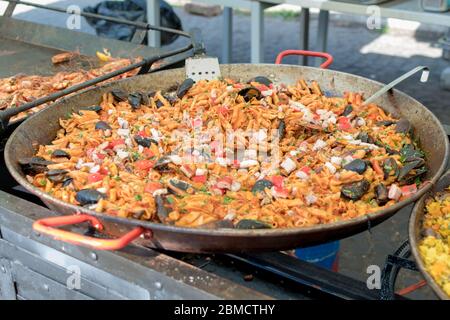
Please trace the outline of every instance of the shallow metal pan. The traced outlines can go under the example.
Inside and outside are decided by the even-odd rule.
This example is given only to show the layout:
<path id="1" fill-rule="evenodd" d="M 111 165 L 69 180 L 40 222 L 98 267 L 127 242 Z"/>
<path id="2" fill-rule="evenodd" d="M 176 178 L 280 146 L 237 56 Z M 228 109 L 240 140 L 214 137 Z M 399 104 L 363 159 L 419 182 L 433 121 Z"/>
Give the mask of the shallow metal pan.
<path id="1" fill-rule="evenodd" d="M 116 235 L 135 227 L 151 230 L 151 239 L 141 240 L 144 245 L 170 250 L 188 252 L 225 252 L 272 251 L 316 244 L 353 235 L 376 225 L 389 218 L 404 206 L 417 200 L 436 182 L 446 167 L 449 151 L 446 134 L 438 119 L 426 108 L 416 100 L 399 91 L 395 90 L 379 99 L 378 103 L 387 111 L 398 117 L 405 117 L 412 123 L 424 149 L 427 155 L 427 164 L 429 168 L 426 178 L 429 182 L 424 184 L 415 195 L 384 210 L 347 221 L 301 228 L 258 230 L 247 230 L 225 229 L 213 230 L 190 228 L 184 228 L 132 219 L 119 218 L 103 214 L 65 203 L 54 198 L 28 183 L 18 164 L 18 159 L 34 155 L 36 144 L 46 144 L 53 140 L 59 127 L 58 119 L 71 111 L 76 111 L 85 106 L 99 103 L 102 93 L 118 88 L 129 91 L 166 89 L 182 82 L 185 77 L 185 69 L 174 69 L 127 79 L 107 84 L 61 100 L 28 119 L 16 129 L 7 143 L 5 153 L 5 162 L 13 177 L 28 190 L 37 195 L 52 209 L 64 215 L 80 212 L 97 217 L 104 222 L 109 222 L 106 227 L 111 234 Z M 345 91 L 363 92 L 367 97 L 378 90 L 383 84 L 362 77 L 335 71 L 308 67 L 281 65 L 272 65 L 237 64 L 233 65 L 221 65 L 222 76 L 237 79 L 247 80 L 257 75 L 275 76 L 275 80 L 284 83 L 292 83 L 301 78 L 317 81 L 323 90 L 340 94 Z"/>

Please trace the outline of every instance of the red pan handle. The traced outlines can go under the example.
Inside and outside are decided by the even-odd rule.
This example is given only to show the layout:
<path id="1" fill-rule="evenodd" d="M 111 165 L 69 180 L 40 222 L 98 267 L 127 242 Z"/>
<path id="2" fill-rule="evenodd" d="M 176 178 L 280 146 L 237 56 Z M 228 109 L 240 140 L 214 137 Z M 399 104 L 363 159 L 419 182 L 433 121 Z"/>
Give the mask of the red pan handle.
<path id="1" fill-rule="evenodd" d="M 281 64 L 282 60 L 285 56 L 292 55 L 300 55 L 307 56 L 320 57 L 326 59 L 326 61 L 321 64 L 319 68 L 327 68 L 333 61 L 333 57 L 331 54 L 323 52 L 319 52 L 302 50 L 286 50 L 279 53 L 276 59 L 275 64 Z"/>
<path id="2" fill-rule="evenodd" d="M 122 249 L 145 232 L 145 229 L 141 227 L 137 227 L 121 237 L 116 239 L 100 239 L 82 235 L 56 228 L 56 227 L 77 224 L 88 221 L 93 227 L 100 231 L 103 230 L 103 226 L 97 218 L 83 214 L 76 214 L 67 216 L 51 217 L 38 220 L 33 224 L 33 229 L 38 232 L 52 237 L 57 240 L 67 242 L 76 245 L 87 247 L 99 250 L 117 250 Z"/>

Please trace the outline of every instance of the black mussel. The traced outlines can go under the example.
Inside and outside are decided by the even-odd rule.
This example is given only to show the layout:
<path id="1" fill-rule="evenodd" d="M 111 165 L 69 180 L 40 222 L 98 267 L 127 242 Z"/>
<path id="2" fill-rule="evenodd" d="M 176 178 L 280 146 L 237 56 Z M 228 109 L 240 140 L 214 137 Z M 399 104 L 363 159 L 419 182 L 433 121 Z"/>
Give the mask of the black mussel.
<path id="1" fill-rule="evenodd" d="M 247 219 L 242 219 L 235 225 L 236 229 L 269 229 L 273 227 L 271 225 L 259 220 Z"/>
<path id="2" fill-rule="evenodd" d="M 366 132 L 365 131 L 361 131 L 356 138 L 358 140 L 362 140 L 360 141 L 364 143 L 368 143 L 373 144 L 374 143 L 374 139 Z"/>
<path id="3" fill-rule="evenodd" d="M 363 180 L 342 186 L 341 191 L 341 195 L 351 200 L 358 200 L 369 190 L 370 184 L 366 179 L 363 179 Z"/>
<path id="4" fill-rule="evenodd" d="M 286 127 L 284 119 L 282 119 L 279 121 L 278 130 L 278 134 L 280 141 L 284 138 L 286 130 Z"/>
<path id="5" fill-rule="evenodd" d="M 73 178 L 69 177 L 66 176 L 64 180 L 62 182 L 62 186 L 65 187 L 69 186 L 73 181 Z"/>
<path id="6" fill-rule="evenodd" d="M 146 106 L 150 105 L 150 100 L 148 95 L 142 92 L 139 92 L 139 93 L 141 97 L 141 104 L 145 105 Z"/>
<path id="7" fill-rule="evenodd" d="M 357 172 L 358 174 L 362 174 L 366 171 L 367 167 L 367 163 L 364 161 L 360 159 L 356 159 L 352 161 L 344 166 L 343 168 L 346 170 Z"/>
<path id="8" fill-rule="evenodd" d="M 386 204 L 389 200 L 388 195 L 388 191 L 387 187 L 383 184 L 378 184 L 375 188 L 376 202 L 377 200 L 378 205 L 382 206 L 382 205 Z"/>
<path id="9" fill-rule="evenodd" d="M 70 154 L 65 151 L 60 149 L 57 149 L 53 151 L 51 155 L 52 157 L 61 158 L 65 157 L 66 158 L 70 158 Z"/>
<path id="10" fill-rule="evenodd" d="M 110 130 L 112 129 L 108 123 L 104 121 L 98 121 L 95 125 L 95 129 L 98 130 Z"/>
<path id="11" fill-rule="evenodd" d="M 352 105 L 347 105 L 344 109 L 343 113 L 341 114 L 344 116 L 348 116 L 353 110 L 353 109 Z"/>
<path id="12" fill-rule="evenodd" d="M 54 162 L 43 159 L 45 158 L 39 157 L 33 157 L 29 158 L 23 158 L 18 160 L 19 163 L 22 169 L 25 174 L 30 174 L 34 175 L 35 174 L 42 173 L 48 170 L 47 166 L 53 164 L 54 164 Z"/>
<path id="13" fill-rule="evenodd" d="M 124 91 L 119 89 L 115 89 L 111 91 L 111 93 L 115 100 L 120 102 L 123 101 L 127 101 L 128 97 L 128 94 Z"/>
<path id="14" fill-rule="evenodd" d="M 397 177 L 399 173 L 399 169 L 396 160 L 393 158 L 387 158 L 383 163 L 384 180 L 385 178 L 386 180 L 389 176 L 393 176 Z"/>
<path id="15" fill-rule="evenodd" d="M 403 162 L 408 162 L 416 160 L 423 159 L 424 155 L 422 151 L 415 149 L 413 145 L 411 144 L 405 144 L 400 150 L 400 161 Z"/>
<path id="16" fill-rule="evenodd" d="M 156 195 L 155 199 L 157 212 L 157 215 L 159 219 L 162 223 L 167 223 L 167 219 L 169 214 L 171 211 L 171 209 L 166 206 L 165 197 L 164 197 L 160 195 Z"/>
<path id="17" fill-rule="evenodd" d="M 98 105 L 94 105 L 96 106 L 90 106 L 82 107 L 80 110 L 80 112 L 85 110 L 88 111 L 93 111 L 98 112 L 102 110 L 102 107 Z"/>
<path id="18" fill-rule="evenodd" d="M 175 92 L 170 92 L 172 93 L 167 93 L 163 94 L 163 96 L 172 106 L 177 100 L 177 96 Z"/>
<path id="19" fill-rule="evenodd" d="M 238 93 L 238 95 L 242 96 L 246 102 L 248 102 L 252 100 L 253 98 L 260 99 L 261 97 L 261 93 L 257 88 L 253 87 L 248 87 L 241 89 Z"/>
<path id="20" fill-rule="evenodd" d="M 249 81 L 249 83 L 254 82 L 262 84 L 268 87 L 272 84 L 272 81 L 266 77 L 262 76 L 257 76 L 253 78 Z"/>
<path id="21" fill-rule="evenodd" d="M 164 106 L 164 103 L 162 101 L 158 100 L 155 102 L 157 108 L 159 109 L 160 108 Z"/>
<path id="22" fill-rule="evenodd" d="M 141 101 L 142 99 L 141 94 L 136 92 L 137 93 L 132 93 L 128 95 L 128 101 L 132 108 L 135 109 L 139 109 L 141 105 Z"/>
<path id="23" fill-rule="evenodd" d="M 410 122 L 405 118 L 401 118 L 397 123 L 395 129 L 396 132 L 399 133 L 412 133 L 412 126 Z"/>
<path id="24" fill-rule="evenodd" d="M 148 98 L 154 98 L 156 94 L 156 91 L 152 91 L 147 94 Z"/>
<path id="25" fill-rule="evenodd" d="M 106 198 L 106 195 L 96 190 L 92 189 L 82 189 L 76 193 L 75 199 L 81 204 L 79 205 L 85 206 L 83 205 L 93 204 L 97 203 L 100 199 L 105 198 Z"/>
<path id="26" fill-rule="evenodd" d="M 409 185 L 417 182 L 417 179 L 421 179 L 422 177 L 428 170 L 425 166 L 422 166 L 422 167 L 415 169 L 409 172 L 406 176 L 402 177 L 401 181 L 399 178 L 399 184 L 402 185 Z"/>
<path id="27" fill-rule="evenodd" d="M 182 195 L 186 193 L 193 194 L 194 190 L 193 186 L 189 183 L 185 181 L 178 179 L 174 178 L 169 180 L 168 187 L 169 191 L 177 195 Z"/>
<path id="28" fill-rule="evenodd" d="M 49 180 L 55 183 L 59 183 L 63 182 L 66 178 L 68 171 L 61 169 L 56 169 L 54 170 L 50 170 L 46 172 L 46 175 Z"/>
<path id="29" fill-rule="evenodd" d="M 375 124 L 378 126 L 390 126 L 394 124 L 396 124 L 396 122 L 395 121 L 387 120 L 382 120 L 384 121 L 379 121 Z"/>
<path id="30" fill-rule="evenodd" d="M 253 193 L 257 193 L 262 192 L 267 188 L 269 189 L 273 187 L 273 183 L 271 181 L 263 179 L 257 181 L 256 182 L 252 188 L 251 190 Z"/>
<path id="31" fill-rule="evenodd" d="M 140 145 L 144 147 L 150 147 L 152 143 L 158 145 L 158 142 L 155 140 L 150 138 L 139 136 L 141 135 L 136 135 L 135 134 L 134 139 L 138 145 Z"/>
<path id="32" fill-rule="evenodd" d="M 410 180 L 408 179 L 412 177 L 412 176 L 417 177 L 416 172 L 411 172 L 415 169 L 417 169 L 424 165 L 424 160 L 422 159 L 418 159 L 405 163 L 399 172 L 398 179 L 400 181 Z"/>
<path id="33" fill-rule="evenodd" d="M 161 172 L 165 172 L 170 171 L 169 164 L 173 162 L 172 161 L 169 157 L 165 156 L 162 157 L 158 159 L 153 167 L 153 169 L 157 170 Z"/>
<path id="34" fill-rule="evenodd" d="M 189 78 L 188 78 L 184 80 L 178 88 L 176 94 L 178 98 L 182 99 L 183 97 L 194 84 L 195 82 L 193 79 Z"/>
<path id="35" fill-rule="evenodd" d="M 233 228 L 234 228 L 234 225 L 232 221 L 230 220 L 217 220 L 198 226 L 198 228 L 210 229 Z"/>

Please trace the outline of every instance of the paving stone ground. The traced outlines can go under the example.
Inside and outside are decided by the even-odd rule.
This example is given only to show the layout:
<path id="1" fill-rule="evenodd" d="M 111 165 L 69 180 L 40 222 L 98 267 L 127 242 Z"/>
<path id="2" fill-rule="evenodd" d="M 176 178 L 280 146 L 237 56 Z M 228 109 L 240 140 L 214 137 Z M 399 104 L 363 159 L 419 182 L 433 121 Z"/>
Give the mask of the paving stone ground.
<path id="1" fill-rule="evenodd" d="M 420 101 L 436 114 L 443 123 L 450 124 L 450 113 L 449 109 L 450 91 L 441 90 L 439 84 L 440 72 L 450 64 L 439 57 L 441 50 L 434 45 L 442 33 L 421 28 L 413 32 L 409 31 L 395 30 L 371 31 L 367 29 L 364 22 L 357 22 L 344 15 L 331 15 L 329 34 L 328 51 L 336 58 L 331 68 L 374 79 L 386 83 L 416 66 L 427 65 L 431 71 L 429 82 L 425 84 L 420 83 L 416 78 L 401 84 L 400 89 Z M 392 218 L 368 232 L 364 232 L 356 236 L 341 241 L 340 264 L 340 272 L 365 281 L 367 277 L 366 270 L 369 265 L 377 265 L 382 267 L 387 254 L 392 253 L 407 237 L 407 223 L 411 207 L 401 211 Z M 281 50 L 298 48 L 299 28 L 298 21 L 272 17 L 266 18 L 265 37 L 264 62 L 273 62 Z M 222 23 L 222 16 L 208 18 L 188 14 L 181 8 L 175 8 L 176 12 L 180 17 L 186 30 L 196 27 L 201 28 L 208 54 L 220 57 L 222 37 L 221 29 Z M 233 62 L 250 62 L 250 16 L 242 14 L 235 14 L 233 26 Z M 65 27 L 65 17 L 59 14 L 47 13 L 39 9 L 18 15 L 18 18 Z M 399 289 L 422 278 L 416 273 L 401 272 L 398 284 Z M 314 36 L 317 30 L 317 15 L 311 14 L 311 49 L 316 51 Z M 412 298 L 436 298 L 429 289 L 425 287 L 412 294 Z M 76 2 L 81 6 L 92 5 L 98 1 L 81 0 Z M 82 26 L 83 31 L 93 33 L 94 31 L 84 22 Z M 62 6 L 72 4 L 61 0 L 58 4 Z M 178 40 L 169 47 L 177 47 L 182 40 Z M 295 63 L 295 58 L 286 62 Z"/>

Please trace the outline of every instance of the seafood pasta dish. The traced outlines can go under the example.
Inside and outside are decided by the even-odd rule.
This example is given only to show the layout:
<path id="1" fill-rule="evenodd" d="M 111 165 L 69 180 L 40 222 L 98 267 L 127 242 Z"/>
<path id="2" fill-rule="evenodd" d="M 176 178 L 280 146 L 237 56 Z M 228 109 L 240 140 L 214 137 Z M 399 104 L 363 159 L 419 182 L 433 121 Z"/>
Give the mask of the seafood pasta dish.
<path id="1" fill-rule="evenodd" d="M 126 92 L 116 89 L 102 96 L 99 105 L 87 106 L 60 119 L 61 128 L 50 145 L 39 145 L 34 157 L 19 160 L 29 183 L 58 199 L 110 215 L 139 219 L 185 227 L 257 229 L 302 227 L 347 220 L 383 209 L 413 195 L 420 187 L 426 170 L 425 157 L 413 135 L 413 128 L 408 120 L 394 117 L 375 104 L 364 104 L 363 93 L 347 92 L 333 95 L 323 91 L 316 82 L 300 79 L 294 84 L 273 83 L 269 78 L 260 76 L 249 80 L 223 79 L 196 82 L 187 78 L 180 86 L 163 91 L 150 92 Z"/>

